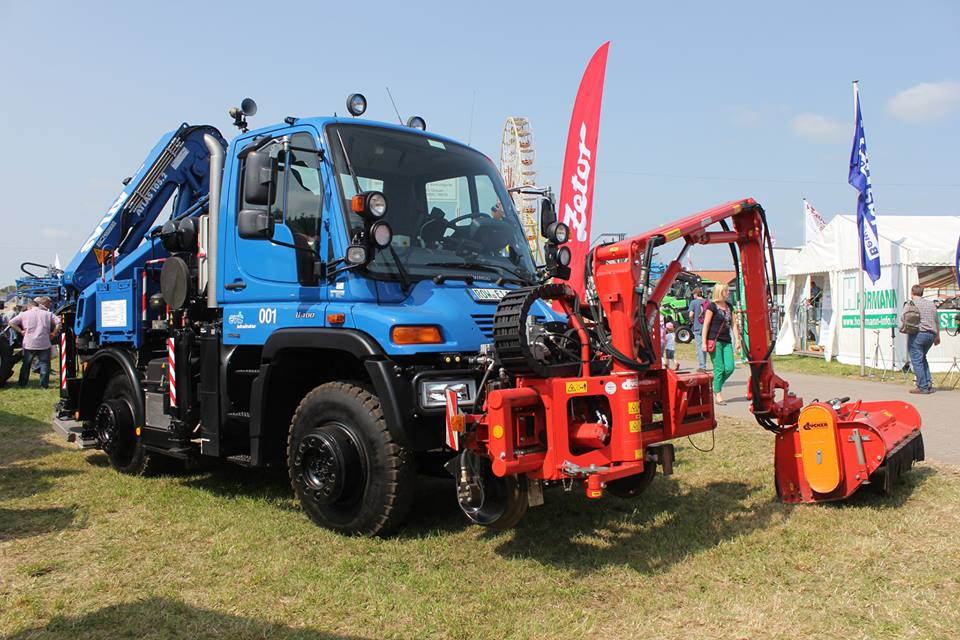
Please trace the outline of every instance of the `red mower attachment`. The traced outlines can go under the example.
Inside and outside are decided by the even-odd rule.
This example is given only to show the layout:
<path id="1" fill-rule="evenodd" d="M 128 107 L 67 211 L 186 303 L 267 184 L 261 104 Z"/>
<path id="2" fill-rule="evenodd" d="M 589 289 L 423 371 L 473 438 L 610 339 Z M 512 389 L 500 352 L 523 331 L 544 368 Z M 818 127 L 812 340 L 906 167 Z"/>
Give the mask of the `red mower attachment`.
<path id="1" fill-rule="evenodd" d="M 849 397 L 826 403 L 813 402 L 801 411 L 798 424 L 782 430 L 776 437 L 775 460 L 777 494 L 786 502 L 813 502 L 839 500 L 849 497 L 863 484 L 880 482 L 883 493 L 890 494 L 897 476 L 913 467 L 913 462 L 924 460 L 924 449 L 920 429 L 921 419 L 914 406 L 901 402 L 847 402 Z"/>
<path id="2" fill-rule="evenodd" d="M 669 441 L 716 428 L 711 377 L 703 373 L 682 373 L 663 367 L 659 305 L 679 273 L 686 251 L 694 244 L 729 244 L 742 282 L 743 300 L 740 322 L 750 374 L 747 393 L 756 422 L 774 434 L 776 491 L 786 503 L 844 500 L 864 484 L 878 482 L 889 493 L 896 478 L 924 456 L 919 414 L 912 406 L 899 402 L 850 402 L 845 398 L 805 406 L 772 367 L 775 264 L 764 211 L 753 199 L 733 201 L 628 239 L 591 249 L 584 264 L 586 291 L 583 297 L 565 284 L 554 282 L 509 291 L 499 303 L 493 321 L 493 345 L 474 360 L 484 375 L 471 413 L 464 413 L 455 394 L 447 393 L 446 443 L 458 453 L 447 466 L 456 479 L 459 504 L 471 521 L 498 529 L 515 525 L 530 506 L 542 504 L 544 487 L 554 484 L 570 489 L 579 485 L 589 499 L 600 498 L 607 493 L 630 498 L 640 495 L 652 482 L 659 466 L 664 474 L 672 473 L 674 450 Z M 684 247 L 656 283 L 651 281 L 653 256 L 664 244 L 683 238 Z M 561 321 L 549 309 L 561 308 L 565 319 Z"/>

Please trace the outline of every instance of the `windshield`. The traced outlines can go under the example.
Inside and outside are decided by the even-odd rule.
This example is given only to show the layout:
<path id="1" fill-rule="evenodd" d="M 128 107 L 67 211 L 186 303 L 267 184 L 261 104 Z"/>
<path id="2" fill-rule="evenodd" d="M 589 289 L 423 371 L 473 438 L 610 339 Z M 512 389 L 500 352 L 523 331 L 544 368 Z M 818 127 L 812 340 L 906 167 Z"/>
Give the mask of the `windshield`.
<path id="1" fill-rule="evenodd" d="M 418 134 L 361 125 L 336 125 L 328 128 L 328 139 L 352 238 L 365 226 L 361 217 L 351 211 L 349 200 L 357 192 L 341 149 L 341 138 L 362 189 L 382 191 L 388 203 L 386 218 L 394 232 L 392 247 L 411 278 L 472 274 L 477 279 L 494 281 L 498 279 L 533 282 L 535 270 L 524 233 L 512 203 L 492 162 L 479 153 L 461 145 L 440 141 Z M 371 274 L 394 278 L 400 275 L 390 250 L 381 250 L 367 267 Z"/>

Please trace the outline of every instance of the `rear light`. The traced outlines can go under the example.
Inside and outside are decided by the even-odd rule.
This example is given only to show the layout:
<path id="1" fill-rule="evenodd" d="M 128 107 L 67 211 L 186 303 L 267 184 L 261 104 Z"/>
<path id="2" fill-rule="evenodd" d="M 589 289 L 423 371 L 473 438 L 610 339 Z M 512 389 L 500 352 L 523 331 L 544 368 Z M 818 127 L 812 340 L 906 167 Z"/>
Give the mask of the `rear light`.
<path id="1" fill-rule="evenodd" d="M 391 328 L 391 339 L 393 343 L 400 345 L 425 344 L 438 344 L 444 342 L 440 328 L 435 326 L 407 325 L 398 325 Z"/>

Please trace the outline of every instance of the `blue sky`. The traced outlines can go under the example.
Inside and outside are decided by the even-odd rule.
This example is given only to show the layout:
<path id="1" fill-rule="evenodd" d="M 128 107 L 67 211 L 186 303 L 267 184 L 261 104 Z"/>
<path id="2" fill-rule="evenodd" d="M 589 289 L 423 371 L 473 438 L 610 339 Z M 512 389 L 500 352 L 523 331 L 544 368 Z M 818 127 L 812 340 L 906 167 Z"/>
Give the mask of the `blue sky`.
<path id="1" fill-rule="evenodd" d="M 0 284 L 12 281 L 22 260 L 47 261 L 57 252 L 65 265 L 161 133 L 183 122 L 213 124 L 232 137 L 226 110 L 248 94 L 260 103 L 256 126 L 296 116 L 342 113 L 345 96 L 354 90 L 367 94 L 372 119 L 395 119 L 383 87 L 389 85 L 404 115 L 423 114 L 430 129 L 466 141 L 496 160 L 504 119 L 513 114 L 533 121 L 541 181 L 558 189 L 565 135 L 580 74 L 597 45 L 611 39 L 599 144 L 593 232 L 639 231 L 727 200 L 752 195 L 768 209 L 779 247 L 802 242 L 801 197 L 806 197 L 826 217 L 855 211 L 856 193 L 845 183 L 853 128 L 850 80 L 859 79 L 878 214 L 959 214 L 960 185 L 957 156 L 960 129 L 960 2 L 659 2 L 536 2 L 200 3 L 34 3 L 0 0 L 0 96 L 0 182 L 4 233 L 0 237 Z M 724 266 L 724 255 L 697 248 L 693 255 L 697 267 Z"/>

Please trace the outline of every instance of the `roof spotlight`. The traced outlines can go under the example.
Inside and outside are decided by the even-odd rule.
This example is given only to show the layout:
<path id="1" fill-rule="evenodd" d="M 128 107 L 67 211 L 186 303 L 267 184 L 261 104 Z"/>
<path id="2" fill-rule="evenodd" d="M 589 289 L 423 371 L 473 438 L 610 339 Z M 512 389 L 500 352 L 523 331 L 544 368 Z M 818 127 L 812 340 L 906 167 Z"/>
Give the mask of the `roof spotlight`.
<path id="1" fill-rule="evenodd" d="M 425 132 L 426 128 L 426 124 L 425 121 L 422 117 L 418 116 L 412 116 L 407 120 L 406 125 L 409 127 L 419 129 Z"/>
<path id="2" fill-rule="evenodd" d="M 349 96 L 348 97 L 346 105 L 349 113 L 355 117 L 362 115 L 366 111 L 367 105 L 367 101 L 364 95 L 359 93 L 354 93 Z"/>

